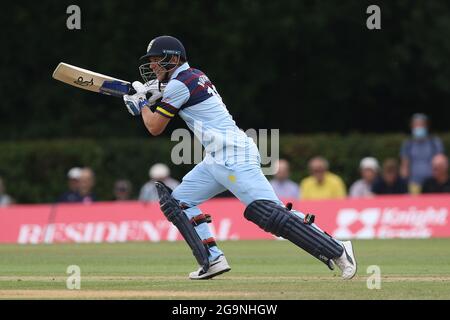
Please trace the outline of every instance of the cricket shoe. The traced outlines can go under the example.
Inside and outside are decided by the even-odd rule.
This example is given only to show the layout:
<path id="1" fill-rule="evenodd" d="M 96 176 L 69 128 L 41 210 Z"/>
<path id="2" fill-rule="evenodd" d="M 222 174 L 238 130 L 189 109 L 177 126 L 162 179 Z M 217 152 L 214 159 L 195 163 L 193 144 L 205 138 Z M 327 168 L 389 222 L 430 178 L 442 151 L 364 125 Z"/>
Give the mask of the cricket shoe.
<path id="1" fill-rule="evenodd" d="M 223 273 L 230 271 L 231 269 L 224 255 L 220 255 L 215 261 L 210 262 L 210 266 L 206 273 L 205 273 L 201 267 L 196 271 L 192 272 L 188 275 L 191 280 L 203 280 L 210 279 Z"/>
<path id="2" fill-rule="evenodd" d="M 343 243 L 342 241 L 343 250 L 344 248 L 343 253 L 339 258 L 333 259 L 336 265 L 341 269 L 342 273 L 342 277 L 344 280 L 348 280 L 352 279 L 355 275 L 357 271 L 357 264 L 354 253 L 351 241 L 344 241 Z"/>

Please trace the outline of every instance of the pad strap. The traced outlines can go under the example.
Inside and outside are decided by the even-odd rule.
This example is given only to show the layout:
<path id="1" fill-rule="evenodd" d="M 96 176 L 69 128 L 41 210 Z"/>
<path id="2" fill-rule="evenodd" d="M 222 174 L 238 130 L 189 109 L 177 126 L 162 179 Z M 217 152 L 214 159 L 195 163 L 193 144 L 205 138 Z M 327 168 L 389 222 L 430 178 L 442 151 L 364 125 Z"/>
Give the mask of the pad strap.
<path id="1" fill-rule="evenodd" d="M 199 225 L 203 223 L 211 223 L 212 221 L 211 216 L 208 214 L 201 214 L 199 215 L 194 217 L 190 220 L 192 224 L 194 227 Z"/>
<path id="2" fill-rule="evenodd" d="M 303 221 L 306 224 L 313 224 L 315 220 L 315 215 L 313 214 L 306 214 Z M 290 202 L 286 204 L 286 209 L 289 211 L 291 211 L 293 207 L 293 204 Z"/>
<path id="3" fill-rule="evenodd" d="M 306 224 L 313 224 L 315 220 L 315 215 L 311 214 L 306 214 L 303 221 Z"/>
<path id="4" fill-rule="evenodd" d="M 217 246 L 215 239 L 215 238 L 212 237 L 204 240 L 203 239 L 203 244 L 208 248 L 210 248 L 216 246 Z"/>

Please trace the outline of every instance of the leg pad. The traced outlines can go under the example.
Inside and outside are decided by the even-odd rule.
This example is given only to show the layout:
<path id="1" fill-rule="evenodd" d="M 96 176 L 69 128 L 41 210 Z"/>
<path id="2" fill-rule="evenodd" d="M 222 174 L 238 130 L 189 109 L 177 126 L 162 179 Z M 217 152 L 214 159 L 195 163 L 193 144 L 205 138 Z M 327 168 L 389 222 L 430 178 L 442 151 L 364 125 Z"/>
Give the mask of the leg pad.
<path id="1" fill-rule="evenodd" d="M 251 203 L 245 210 L 244 215 L 246 219 L 253 222 L 264 230 L 278 236 L 285 238 L 323 262 L 331 269 L 332 263 L 330 260 L 341 256 L 343 252 L 342 246 L 330 236 L 322 232 L 310 224 L 303 221 L 296 215 L 292 213 L 287 209 L 269 200 L 258 200 Z"/>
<path id="2" fill-rule="evenodd" d="M 209 252 L 205 245 L 200 238 L 194 228 L 191 222 L 181 208 L 177 200 L 172 197 L 170 189 L 161 182 L 157 182 L 155 183 L 160 201 L 160 207 L 167 219 L 175 225 L 191 249 L 198 263 L 206 273 L 209 268 Z"/>

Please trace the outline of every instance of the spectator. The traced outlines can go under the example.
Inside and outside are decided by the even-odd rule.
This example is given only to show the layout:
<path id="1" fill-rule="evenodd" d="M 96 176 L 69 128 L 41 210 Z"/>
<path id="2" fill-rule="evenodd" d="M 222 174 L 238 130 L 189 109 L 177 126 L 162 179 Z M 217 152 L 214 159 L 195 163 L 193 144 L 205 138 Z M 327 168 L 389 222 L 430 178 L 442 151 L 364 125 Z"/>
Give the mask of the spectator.
<path id="1" fill-rule="evenodd" d="M 130 181 L 128 180 L 117 180 L 114 185 L 114 189 L 113 191 L 114 195 L 114 199 L 117 201 L 122 201 L 131 200 L 132 189 L 132 185 Z"/>
<path id="2" fill-rule="evenodd" d="M 81 202 L 82 200 L 79 191 L 80 176 L 81 176 L 82 169 L 78 167 L 74 167 L 69 170 L 67 174 L 68 182 L 68 191 L 67 191 L 59 197 L 58 202 L 70 203 L 75 202 Z"/>
<path id="3" fill-rule="evenodd" d="M 296 183 L 289 179 L 290 173 L 290 168 L 289 163 L 286 159 L 281 159 L 276 162 L 277 173 L 274 178 L 270 182 L 276 194 L 280 198 L 299 198 L 300 193 L 298 185 Z"/>
<path id="4" fill-rule="evenodd" d="M 349 191 L 349 196 L 353 198 L 364 197 L 369 197 L 373 195 L 372 190 L 372 186 L 378 174 L 379 169 L 379 165 L 377 159 L 370 157 L 366 157 L 361 160 L 360 165 L 360 172 L 361 178 L 352 184 Z"/>
<path id="5" fill-rule="evenodd" d="M 432 161 L 432 176 L 426 179 L 424 182 L 422 190 L 423 193 L 450 193 L 450 180 L 448 171 L 449 165 L 448 158 L 444 155 L 440 154 L 434 157 Z"/>
<path id="6" fill-rule="evenodd" d="M 174 179 L 170 177 L 170 170 L 167 165 L 161 163 L 157 163 L 150 168 L 149 173 L 150 181 L 145 184 L 141 189 L 139 197 L 139 201 L 158 201 L 159 199 L 157 191 L 155 185 L 155 181 L 160 181 L 167 185 L 169 188 L 174 189 L 179 185 L 179 182 Z"/>
<path id="7" fill-rule="evenodd" d="M 4 192 L 6 192 L 3 180 L 0 176 L 0 207 L 5 207 L 14 203 L 13 199 L 9 195 Z"/>
<path id="8" fill-rule="evenodd" d="M 81 169 L 81 172 L 79 180 L 79 193 L 81 197 L 81 201 L 79 202 L 88 203 L 92 203 L 90 202 L 96 201 L 96 197 L 92 191 L 94 187 L 95 183 L 95 178 L 93 170 L 90 168 L 86 167 Z"/>
<path id="9" fill-rule="evenodd" d="M 444 148 L 442 142 L 438 137 L 430 136 L 428 130 L 429 125 L 427 116 L 419 113 L 413 115 L 411 121 L 412 139 L 409 139 L 402 144 L 400 155 L 401 155 L 401 168 L 400 172 L 402 177 L 408 180 L 410 191 L 412 193 L 420 193 L 420 187 L 426 178 L 432 175 L 431 165 L 431 161 L 435 155 L 444 153 Z"/>
<path id="10" fill-rule="evenodd" d="M 408 193 L 408 188 L 406 180 L 399 176 L 398 160 L 394 159 L 386 159 L 383 164 L 382 176 L 377 178 L 374 184 L 372 189 L 373 193 L 378 195 L 385 194 L 404 194 Z"/>
<path id="11" fill-rule="evenodd" d="M 301 181 L 300 187 L 302 195 L 302 199 L 331 199 L 344 198 L 346 195 L 346 189 L 344 183 L 340 177 L 328 171 L 329 169 L 329 165 L 327 160 L 321 157 L 315 157 L 309 161 L 308 165 L 311 176 L 306 178 Z"/>

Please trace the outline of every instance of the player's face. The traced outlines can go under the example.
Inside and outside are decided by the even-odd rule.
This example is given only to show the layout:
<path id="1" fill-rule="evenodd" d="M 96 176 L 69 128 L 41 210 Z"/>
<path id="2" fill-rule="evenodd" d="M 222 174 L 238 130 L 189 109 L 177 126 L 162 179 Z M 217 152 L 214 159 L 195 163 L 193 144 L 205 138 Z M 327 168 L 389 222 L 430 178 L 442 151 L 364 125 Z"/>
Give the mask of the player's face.
<path id="1" fill-rule="evenodd" d="M 150 57 L 150 68 L 151 68 L 154 73 L 155 71 L 156 76 L 159 81 L 163 81 L 165 77 L 166 69 L 160 66 L 159 62 L 164 59 L 161 57 Z"/>
<path id="2" fill-rule="evenodd" d="M 170 67 L 170 71 L 165 68 L 161 66 L 161 61 L 165 59 L 165 57 L 151 57 L 149 58 L 150 66 L 151 70 L 155 73 L 157 78 L 159 81 L 163 81 L 166 79 L 166 75 L 171 76 L 176 68 L 177 67 Z M 175 66 L 179 64 L 180 60 L 181 59 L 177 56 L 172 56 L 169 62 L 170 64 L 175 65 Z"/>

